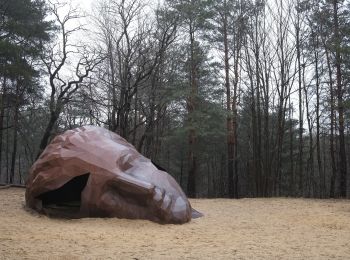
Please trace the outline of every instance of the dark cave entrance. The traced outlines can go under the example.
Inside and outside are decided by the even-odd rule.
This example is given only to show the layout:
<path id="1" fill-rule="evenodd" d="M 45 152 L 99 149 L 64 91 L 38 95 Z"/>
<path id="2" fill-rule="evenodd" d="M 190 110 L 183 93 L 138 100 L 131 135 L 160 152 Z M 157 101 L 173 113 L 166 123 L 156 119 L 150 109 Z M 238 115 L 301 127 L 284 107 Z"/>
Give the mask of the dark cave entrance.
<path id="1" fill-rule="evenodd" d="M 41 200 L 43 208 L 46 214 L 56 217 L 76 218 L 79 217 L 79 213 L 81 204 L 81 194 L 87 183 L 90 173 L 88 173 L 73 178 L 61 187 L 55 190 L 49 191 L 38 196 L 37 198 Z"/>

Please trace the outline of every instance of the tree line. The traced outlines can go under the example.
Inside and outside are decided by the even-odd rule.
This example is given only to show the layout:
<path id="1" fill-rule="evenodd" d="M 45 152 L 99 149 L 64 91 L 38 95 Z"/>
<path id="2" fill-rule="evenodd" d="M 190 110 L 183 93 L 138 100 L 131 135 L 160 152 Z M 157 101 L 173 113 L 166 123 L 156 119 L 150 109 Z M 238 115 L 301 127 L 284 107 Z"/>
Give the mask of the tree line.
<path id="1" fill-rule="evenodd" d="M 349 196 L 350 106 L 350 2 L 345 0 L 166 0 L 157 4 L 140 0 L 97 0 L 92 3 L 91 13 L 85 14 L 71 3 L 36 0 L 0 0 L 0 183 L 24 183 L 30 167 L 53 137 L 66 130 L 88 124 L 101 126 L 119 134 L 135 146 L 137 150 L 169 172 L 180 184 L 190 197 L 259 197 L 284 196 L 329 198 Z"/>

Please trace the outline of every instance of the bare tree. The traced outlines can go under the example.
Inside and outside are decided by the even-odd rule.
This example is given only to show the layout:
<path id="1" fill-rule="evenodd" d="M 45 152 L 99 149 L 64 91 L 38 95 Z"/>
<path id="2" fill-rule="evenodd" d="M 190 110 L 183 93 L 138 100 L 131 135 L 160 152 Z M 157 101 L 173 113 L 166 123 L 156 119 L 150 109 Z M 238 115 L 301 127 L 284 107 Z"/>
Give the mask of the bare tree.
<path id="1" fill-rule="evenodd" d="M 65 105 L 71 101 L 77 91 L 82 85 L 83 81 L 88 78 L 89 74 L 93 71 L 96 66 L 101 63 L 104 59 L 96 50 L 91 50 L 86 46 L 75 45 L 71 39 L 72 35 L 83 29 L 83 26 L 75 26 L 71 28 L 69 24 L 72 21 L 80 18 L 78 10 L 70 5 L 69 6 L 56 3 L 50 3 L 50 9 L 56 20 L 58 27 L 60 33 L 52 45 L 48 47 L 47 53 L 42 59 L 49 77 L 50 93 L 49 107 L 50 111 L 50 117 L 43 136 L 40 143 L 38 157 L 47 145 L 56 124 Z M 71 63 L 75 63 L 73 76 L 64 76 L 67 70 L 72 69 Z M 78 61 L 74 62 L 69 60 L 69 56 L 74 54 L 78 54 Z M 64 16 L 60 15 L 60 10 L 67 8 L 68 6 L 68 10 Z"/>

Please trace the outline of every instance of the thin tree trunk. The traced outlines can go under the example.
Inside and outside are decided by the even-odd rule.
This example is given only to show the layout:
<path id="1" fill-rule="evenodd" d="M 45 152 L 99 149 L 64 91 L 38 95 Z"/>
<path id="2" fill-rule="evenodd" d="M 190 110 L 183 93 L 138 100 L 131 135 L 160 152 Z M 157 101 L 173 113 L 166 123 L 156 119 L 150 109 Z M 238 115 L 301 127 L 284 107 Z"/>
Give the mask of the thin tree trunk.
<path id="1" fill-rule="evenodd" d="M 117 129 L 117 121 L 116 117 L 117 105 L 116 91 L 115 76 L 115 70 L 113 58 L 113 48 L 110 38 L 108 44 L 109 45 L 108 48 L 109 64 L 111 75 L 110 74 L 111 80 L 112 99 L 112 103 L 111 122 L 111 131 L 115 132 Z"/>
<path id="2" fill-rule="evenodd" d="M 334 110 L 335 102 L 334 97 L 333 82 L 333 78 L 332 71 L 329 54 L 327 45 L 325 48 L 327 62 L 329 81 L 330 103 L 330 134 L 330 148 L 331 164 L 332 170 L 330 182 L 330 192 L 329 196 L 332 198 L 336 197 L 335 196 L 335 186 L 336 170 L 337 172 L 336 165 L 335 155 L 334 136 L 334 130 L 335 120 L 334 116 L 335 108 Z"/>
<path id="3" fill-rule="evenodd" d="M 10 177 L 9 157 L 9 153 L 10 149 L 9 147 L 10 143 L 9 132 L 9 126 L 10 112 L 10 108 L 8 105 L 7 110 L 7 114 L 6 119 L 7 117 L 6 124 L 6 184 L 9 181 Z M 8 103 L 9 105 L 9 102 Z"/>
<path id="4" fill-rule="evenodd" d="M 298 167 L 299 185 L 298 190 L 299 188 L 299 195 L 302 195 L 303 187 L 303 133 L 303 111 L 302 82 L 302 72 L 301 61 L 300 40 L 300 15 L 299 10 L 297 16 L 296 38 L 297 59 L 298 67 L 298 91 L 299 113 L 299 135 L 298 156 Z M 297 3 L 299 7 L 299 0 Z"/>
<path id="5" fill-rule="evenodd" d="M 22 154 L 18 153 L 18 170 L 19 180 L 19 184 L 22 184 L 23 182 L 21 167 L 21 155 Z"/>
<path id="6" fill-rule="evenodd" d="M 3 138 L 3 130 L 4 132 L 3 125 L 4 121 L 5 105 L 5 101 L 7 93 L 7 80 L 5 76 L 3 80 L 2 94 L 1 99 L 0 118 L 0 181 L 3 173 L 2 168 L 2 154 L 3 148 L 2 150 Z"/>
<path id="7" fill-rule="evenodd" d="M 339 28 L 338 15 L 338 0 L 333 0 L 334 31 L 335 39 L 335 46 L 336 51 L 335 56 L 336 70 L 337 92 L 338 109 L 339 139 L 339 157 L 340 179 L 340 197 L 346 197 L 347 193 L 347 162 L 345 145 L 344 122 L 344 112 L 343 93 L 342 78 L 341 65 L 340 42 Z"/>
<path id="8" fill-rule="evenodd" d="M 289 96 L 289 122 L 290 126 L 289 130 L 290 134 L 290 149 L 289 153 L 290 161 L 290 182 L 291 184 L 289 188 L 289 194 L 287 195 L 292 196 L 294 193 L 295 195 L 295 183 L 294 164 L 294 141 L 293 126 L 292 117 L 293 119 L 292 111 L 291 100 L 291 96 Z"/>
<path id="9" fill-rule="evenodd" d="M 270 190 L 271 168 L 270 133 L 270 122 L 269 118 L 270 118 L 269 112 L 270 102 L 270 65 L 272 64 L 268 63 L 268 57 L 269 57 L 267 48 L 266 39 L 266 34 L 263 38 L 262 49 L 263 54 L 264 72 L 264 76 L 262 82 L 263 89 L 262 90 L 264 103 L 264 107 L 263 111 L 264 115 L 264 121 L 263 119 L 264 127 L 263 131 L 264 141 L 264 161 L 263 166 L 264 170 L 263 197 L 270 195 Z M 266 14 L 264 10 L 264 32 L 266 33 Z"/>
<path id="10" fill-rule="evenodd" d="M 46 128 L 43 136 L 40 143 L 39 150 L 37 155 L 37 159 L 39 157 L 46 147 L 52 134 L 52 132 L 59 117 L 59 114 L 60 113 L 52 111 L 54 112 L 51 112 L 50 117 L 48 124 Z"/>
<path id="11" fill-rule="evenodd" d="M 319 183 L 319 187 L 320 191 L 319 193 L 320 197 L 324 197 L 325 188 L 323 185 L 323 180 L 322 182 L 323 177 L 322 162 L 321 158 L 320 137 L 320 86 L 319 71 L 318 67 L 319 59 L 317 50 L 318 48 L 318 36 L 313 36 L 317 38 L 315 40 L 314 38 L 315 44 L 315 49 L 314 53 L 315 61 L 315 67 L 316 87 L 316 148 L 318 167 Z"/>
<path id="12" fill-rule="evenodd" d="M 13 146 L 11 160 L 10 180 L 10 183 L 13 184 L 14 182 L 15 173 L 15 169 L 17 153 L 17 148 L 18 126 L 19 105 L 20 94 L 19 91 L 19 83 L 17 83 L 16 86 L 16 98 L 14 110 L 13 135 Z"/>
<path id="13" fill-rule="evenodd" d="M 234 178 L 235 174 L 234 170 L 235 152 L 235 126 L 233 120 L 232 108 L 234 104 L 231 105 L 231 94 L 229 74 L 230 67 L 229 62 L 228 43 L 227 26 L 228 20 L 227 22 L 226 0 L 224 2 L 224 16 L 223 23 L 224 45 L 224 54 L 225 76 L 226 99 L 227 119 L 227 154 L 228 164 L 227 162 L 228 168 L 228 182 L 229 198 L 236 198 L 236 188 L 234 184 Z"/>
<path id="14" fill-rule="evenodd" d="M 134 101 L 134 122 L 133 127 L 132 144 L 135 145 L 136 143 L 136 138 L 137 124 L 138 108 L 138 93 L 137 89 L 136 89 Z"/>
<path id="15" fill-rule="evenodd" d="M 194 113 L 196 109 L 196 103 L 198 91 L 197 80 L 196 64 L 195 55 L 195 44 L 194 33 L 190 25 L 190 62 L 191 66 L 190 75 L 190 82 L 191 90 L 190 95 L 187 102 L 188 110 L 189 122 L 190 126 L 188 138 L 189 148 L 189 169 L 187 189 L 188 195 L 190 197 L 196 197 L 196 184 L 197 166 L 196 147 L 197 139 L 195 127 L 195 117 Z"/>
<path id="16" fill-rule="evenodd" d="M 314 167 L 313 142 L 312 128 L 311 117 L 309 109 L 309 105 L 308 94 L 305 84 L 304 86 L 304 90 L 306 106 L 306 112 L 308 125 L 309 139 L 309 156 L 307 162 L 307 168 L 309 175 L 309 185 L 310 183 L 308 197 L 313 196 L 315 196 L 315 188 L 314 171 Z M 312 188 L 312 194 L 311 191 L 311 186 Z"/>
<path id="17" fill-rule="evenodd" d="M 253 78 L 251 78 L 250 89 L 251 87 L 251 105 L 250 103 L 251 109 L 251 122 L 252 128 L 251 126 L 252 140 L 252 161 L 251 165 L 252 171 L 252 175 L 254 178 L 255 184 L 255 188 L 254 192 L 256 197 L 259 193 L 259 178 L 256 167 L 257 166 L 256 162 L 257 158 L 257 125 L 256 110 L 255 93 L 255 89 L 254 85 Z"/>
<path id="18" fill-rule="evenodd" d="M 262 191 L 263 181 L 261 168 L 261 117 L 260 94 L 260 80 L 259 71 L 260 73 L 259 64 L 259 55 L 260 49 L 258 39 L 258 25 L 259 27 L 258 20 L 259 15 L 257 12 L 255 19 L 255 67 L 256 89 L 256 114 L 257 118 L 256 125 L 256 149 L 255 168 L 257 173 L 258 181 L 257 179 L 258 185 L 257 184 L 258 187 L 257 192 L 258 196 L 262 196 Z"/>

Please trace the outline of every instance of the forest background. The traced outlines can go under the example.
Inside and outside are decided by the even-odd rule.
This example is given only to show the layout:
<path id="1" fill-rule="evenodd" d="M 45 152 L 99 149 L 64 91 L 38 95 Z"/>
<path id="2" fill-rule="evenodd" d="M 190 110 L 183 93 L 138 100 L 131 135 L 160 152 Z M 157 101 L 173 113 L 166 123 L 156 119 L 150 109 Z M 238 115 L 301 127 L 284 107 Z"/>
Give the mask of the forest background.
<path id="1" fill-rule="evenodd" d="M 136 0 L 97 0 L 92 2 L 88 12 L 78 9 L 75 2 L 31 0 L 0 0 L 0 182 L 23 184 L 33 162 L 54 136 L 66 130 L 85 125 L 96 125 L 104 127 L 119 134 L 135 146 L 137 150 L 166 170 L 177 180 L 190 197 L 258 197 L 281 196 L 329 198 L 350 196 L 349 166 L 350 136 L 350 0 L 166 0 L 161 2 Z"/>

